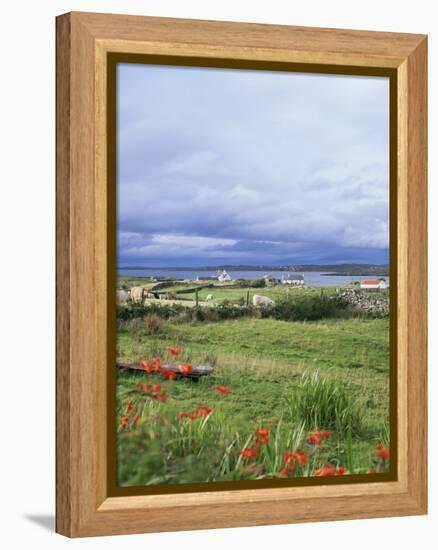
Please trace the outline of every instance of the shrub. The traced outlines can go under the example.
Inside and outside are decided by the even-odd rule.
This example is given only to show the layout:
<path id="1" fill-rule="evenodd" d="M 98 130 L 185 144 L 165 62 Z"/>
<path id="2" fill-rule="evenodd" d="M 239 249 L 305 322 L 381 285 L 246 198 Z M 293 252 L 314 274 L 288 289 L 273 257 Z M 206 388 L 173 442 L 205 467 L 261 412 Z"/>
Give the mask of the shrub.
<path id="1" fill-rule="evenodd" d="M 237 279 L 235 280 L 234 280 L 232 285 L 229 285 L 229 288 L 246 288 L 250 285 L 249 284 L 247 279 Z"/>
<path id="2" fill-rule="evenodd" d="M 305 295 L 291 297 L 277 302 L 274 306 L 262 308 L 256 308 L 241 302 L 246 302 L 245 298 L 238 304 L 233 304 L 226 300 L 212 306 L 191 307 L 180 304 L 167 304 L 162 301 L 145 305 L 138 303 L 131 303 L 117 307 L 117 319 L 122 321 L 131 319 L 140 318 L 153 314 L 162 319 L 177 318 L 183 321 L 201 321 L 212 322 L 226 320 L 238 319 L 246 316 L 251 317 L 258 317 L 271 318 L 287 321 L 314 321 L 326 318 L 346 316 L 357 316 L 357 312 L 348 308 L 348 303 L 342 296 L 327 296 L 323 295 Z"/>
<path id="3" fill-rule="evenodd" d="M 139 303 L 135 303 L 131 302 L 131 303 L 117 307 L 117 318 L 121 320 L 126 320 L 145 317 L 150 314 L 154 314 L 161 318 L 166 319 L 176 316 L 187 310 L 188 308 L 179 304 L 173 304 L 153 303 L 146 305 Z"/>
<path id="4" fill-rule="evenodd" d="M 237 319 L 250 315 L 252 308 L 244 306 L 236 305 L 225 301 L 213 307 L 204 306 L 187 309 L 186 315 L 188 320 L 204 322 L 214 322 Z"/>
<path id="5" fill-rule="evenodd" d="M 298 296 L 279 301 L 264 313 L 265 317 L 272 317 L 276 319 L 288 321 L 313 321 L 338 316 L 347 306 L 346 302 L 341 298 L 336 296 L 328 297 L 323 294 L 319 295 L 310 295 Z"/>
<path id="6" fill-rule="evenodd" d="M 266 280 L 263 278 L 258 278 L 260 279 L 255 279 L 251 281 L 249 286 L 253 288 L 262 288 L 266 287 Z"/>
<path id="7" fill-rule="evenodd" d="M 350 435 L 357 435 L 361 432 L 362 424 L 360 413 L 354 404 L 344 384 L 337 380 L 330 380 L 321 376 L 317 370 L 313 374 L 304 373 L 297 385 L 293 385 L 291 393 L 287 398 L 291 418 L 296 422 L 302 422 L 307 429 L 324 429 L 336 431 L 340 436 Z"/>

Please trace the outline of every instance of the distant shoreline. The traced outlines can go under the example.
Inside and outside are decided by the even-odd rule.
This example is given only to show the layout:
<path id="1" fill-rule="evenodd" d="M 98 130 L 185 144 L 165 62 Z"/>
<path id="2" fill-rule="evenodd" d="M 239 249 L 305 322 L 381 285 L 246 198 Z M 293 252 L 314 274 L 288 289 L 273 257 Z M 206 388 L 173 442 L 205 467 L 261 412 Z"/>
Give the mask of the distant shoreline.
<path id="1" fill-rule="evenodd" d="M 324 264 L 318 265 L 317 264 L 301 265 L 278 266 L 268 265 L 257 266 L 247 265 L 230 265 L 208 266 L 198 266 L 192 267 L 188 266 L 168 267 L 127 266 L 117 268 L 117 272 L 126 271 L 140 270 L 149 271 L 182 271 L 191 272 L 208 271 L 210 272 L 223 270 L 236 272 L 243 271 L 270 272 L 270 271 L 283 272 L 318 272 L 325 276 L 380 276 L 385 277 L 389 276 L 389 266 L 376 264 Z"/>
<path id="2" fill-rule="evenodd" d="M 364 277 L 368 276 L 379 277 L 386 277 L 390 276 L 388 271 L 382 272 L 384 271 L 380 272 L 372 272 L 374 273 L 367 272 L 363 272 L 359 273 L 355 272 L 339 272 L 321 273 L 321 276 L 351 276 Z"/>

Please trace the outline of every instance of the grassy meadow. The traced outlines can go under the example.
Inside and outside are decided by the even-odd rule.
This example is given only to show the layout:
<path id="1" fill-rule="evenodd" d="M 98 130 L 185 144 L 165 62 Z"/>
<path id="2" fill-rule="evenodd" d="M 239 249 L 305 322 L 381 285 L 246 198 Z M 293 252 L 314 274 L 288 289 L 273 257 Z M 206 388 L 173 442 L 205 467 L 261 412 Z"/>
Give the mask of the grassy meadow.
<path id="1" fill-rule="evenodd" d="M 357 315 L 342 309 L 337 315 L 312 321 L 283 320 L 252 310 L 250 315 L 230 319 L 207 315 L 187 317 L 179 311 L 163 316 L 153 313 L 118 320 L 117 357 L 121 363 L 155 362 L 153 372 L 117 369 L 117 418 L 118 482 L 121 486 L 309 476 L 341 475 L 386 471 L 389 461 L 389 318 Z M 249 295 L 262 294 L 280 302 L 315 298 L 321 296 L 321 289 L 284 288 L 282 284 L 268 288 L 238 287 L 227 284 L 198 290 L 198 307 L 214 309 L 222 304 L 243 304 Z M 214 366 L 213 374 L 195 380 L 185 376 L 168 380 L 165 364 Z M 170 304 L 180 303 L 194 310 L 194 298 L 190 293 L 179 295 Z M 119 284 L 129 288 L 132 284 L 153 285 L 144 281 L 124 278 Z M 177 291 L 189 286 L 177 282 L 165 291 Z M 323 294 L 329 297 L 336 295 L 336 288 L 325 288 Z M 208 307 L 204 302 L 208 293 L 214 296 Z"/>

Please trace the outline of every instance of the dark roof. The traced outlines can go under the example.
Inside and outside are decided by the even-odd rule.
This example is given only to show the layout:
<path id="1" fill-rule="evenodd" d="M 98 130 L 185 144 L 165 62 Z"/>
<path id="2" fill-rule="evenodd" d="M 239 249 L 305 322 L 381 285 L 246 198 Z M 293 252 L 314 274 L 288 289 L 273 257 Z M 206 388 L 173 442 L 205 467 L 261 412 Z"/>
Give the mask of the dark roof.
<path id="1" fill-rule="evenodd" d="M 285 280 L 304 280 L 304 275 L 300 274 L 288 274 L 285 278 Z"/>

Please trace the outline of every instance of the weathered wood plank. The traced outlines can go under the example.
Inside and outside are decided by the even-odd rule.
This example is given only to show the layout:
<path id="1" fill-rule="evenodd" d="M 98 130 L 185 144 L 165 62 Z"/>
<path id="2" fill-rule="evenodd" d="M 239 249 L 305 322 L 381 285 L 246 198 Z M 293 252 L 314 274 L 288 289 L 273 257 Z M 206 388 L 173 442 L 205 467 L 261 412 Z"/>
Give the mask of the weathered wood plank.
<path id="1" fill-rule="evenodd" d="M 208 375 L 212 374 L 214 370 L 214 367 L 206 365 L 193 365 L 191 373 L 185 373 L 181 371 L 178 365 L 165 364 L 160 367 L 164 371 L 171 371 L 176 373 L 177 377 L 193 378 L 197 378 Z M 121 369 L 125 369 L 145 372 L 144 367 L 139 363 L 121 363 L 117 362 L 116 366 Z"/>

